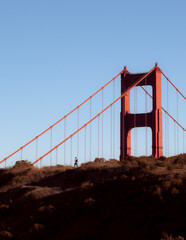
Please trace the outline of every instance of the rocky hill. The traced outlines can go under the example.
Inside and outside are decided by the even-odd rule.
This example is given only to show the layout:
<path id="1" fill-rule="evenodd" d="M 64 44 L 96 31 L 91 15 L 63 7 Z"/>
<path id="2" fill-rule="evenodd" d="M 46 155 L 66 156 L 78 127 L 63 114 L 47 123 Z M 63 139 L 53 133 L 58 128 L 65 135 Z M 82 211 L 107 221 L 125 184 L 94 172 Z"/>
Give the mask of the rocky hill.
<path id="1" fill-rule="evenodd" d="M 152 239 L 186 239 L 186 154 L 177 156 L 157 159 L 150 157 L 139 157 L 141 158 L 128 157 L 124 162 L 119 162 L 113 159 L 105 162 L 101 159 L 96 159 L 95 162 L 83 164 L 77 168 L 59 165 L 55 167 L 44 167 L 39 169 L 24 161 L 17 162 L 12 168 L 0 169 L 0 239 L 66 239 L 70 240 L 75 239 L 80 240 L 107 239 L 139 240 Z"/>

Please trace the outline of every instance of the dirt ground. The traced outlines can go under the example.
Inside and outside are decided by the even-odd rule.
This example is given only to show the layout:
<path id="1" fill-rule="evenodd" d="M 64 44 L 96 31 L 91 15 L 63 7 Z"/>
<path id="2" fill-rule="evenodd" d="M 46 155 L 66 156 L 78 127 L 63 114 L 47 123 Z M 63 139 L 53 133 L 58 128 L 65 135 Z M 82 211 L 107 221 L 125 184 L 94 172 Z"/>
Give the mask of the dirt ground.
<path id="1" fill-rule="evenodd" d="M 112 239 L 133 240 L 177 239 L 181 240 L 186 239 L 186 154 L 167 158 L 163 157 L 156 159 L 152 157 L 129 157 L 122 162 L 112 159 L 108 161 L 104 161 L 104 159 L 97 159 L 93 162 L 86 163 L 77 168 L 59 165 L 55 167 L 44 167 L 39 169 L 24 161 L 17 162 L 13 167 L 4 169 L 0 167 L 0 239 L 65 239 L 71 240 Z"/>

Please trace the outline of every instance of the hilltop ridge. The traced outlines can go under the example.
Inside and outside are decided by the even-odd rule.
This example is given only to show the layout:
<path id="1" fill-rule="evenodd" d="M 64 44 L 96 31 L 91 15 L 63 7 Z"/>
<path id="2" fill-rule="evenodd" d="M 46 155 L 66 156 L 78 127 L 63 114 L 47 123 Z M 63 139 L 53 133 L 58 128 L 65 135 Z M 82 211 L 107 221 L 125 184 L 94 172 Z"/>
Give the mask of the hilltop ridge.
<path id="1" fill-rule="evenodd" d="M 163 157 L 156 159 L 152 157 L 128 157 L 125 161 L 121 162 L 113 159 L 105 162 L 101 159 L 97 159 L 93 162 L 84 163 L 80 167 L 76 168 L 69 166 L 44 167 L 40 169 L 24 161 L 17 162 L 12 168 L 0 169 L 0 239 L 116 239 L 169 239 L 171 233 L 177 240 L 179 235 L 183 240 L 186 235 L 186 209 L 185 205 L 186 199 L 186 153 L 181 155 L 168 158 Z"/>

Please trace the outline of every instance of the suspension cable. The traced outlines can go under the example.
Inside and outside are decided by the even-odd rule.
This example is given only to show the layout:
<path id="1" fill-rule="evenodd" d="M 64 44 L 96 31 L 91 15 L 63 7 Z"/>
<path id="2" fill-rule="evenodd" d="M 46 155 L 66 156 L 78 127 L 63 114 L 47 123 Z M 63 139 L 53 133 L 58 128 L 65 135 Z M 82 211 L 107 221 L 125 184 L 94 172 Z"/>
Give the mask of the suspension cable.
<path id="1" fill-rule="evenodd" d="M 52 128 L 68 117 L 70 115 L 80 107 L 82 106 L 87 102 L 101 91 L 106 87 L 113 81 L 122 74 L 125 70 L 124 69 L 119 73 L 112 79 L 102 87 L 93 94 L 79 105 L 79 106 L 75 108 L 63 117 L 56 122 L 51 126 L 44 131 L 42 132 L 34 138 L 28 142 L 20 148 L 18 149 L 8 156 L 1 161 L 0 160 L 0 164 L 8 159 L 14 155 L 22 149 L 23 149 L 34 141 L 38 138 L 40 137 L 47 132 Z"/>
<path id="2" fill-rule="evenodd" d="M 99 116 L 102 114 L 113 105 L 127 94 L 128 90 L 129 91 L 137 85 L 146 77 L 153 71 L 154 71 L 155 67 L 152 69 L 147 73 L 139 79 L 132 85 L 120 96 L 113 102 L 105 108 L 99 113 L 94 117 L 91 119 L 85 124 L 72 134 L 57 145 L 51 150 L 46 153 L 34 162 L 32 163 L 34 164 L 42 159 L 47 156 L 50 152 L 54 150 L 63 144 L 73 136 L 79 131 L 80 131 L 88 125 L 93 121 Z"/>
<path id="3" fill-rule="evenodd" d="M 7 159 L 11 157 L 15 154 L 20 151 L 22 152 L 22 150 L 27 146 L 38 138 L 45 133 L 51 129 L 51 127 L 53 127 L 63 120 L 78 108 L 74 108 L 73 110 L 59 120 L 50 127 L 41 133 L 36 137 L 34 138 L 30 141 L 5 158 L 1 161 L 0 160 L 0 164 L 5 161 L 5 163 Z M 121 72 L 106 84 L 96 92 L 90 97 L 80 104 L 78 107 L 80 107 L 88 101 L 93 97 L 107 86 L 119 76 L 125 71 L 123 69 Z M 176 87 L 170 80 L 163 72 L 160 68 L 162 74 L 164 75 L 164 76 L 177 91 L 186 101 L 186 98 Z M 185 132 L 185 129 L 179 124 L 178 124 L 178 120 L 176 123 L 184 130 Z M 64 157 L 65 155 L 65 150 L 64 152 Z M 21 159 L 22 157 L 22 153 L 21 154 Z M 154 69 L 153 67 L 152 72 Z M 163 107 L 162 109 L 164 110 Z"/>
<path id="4" fill-rule="evenodd" d="M 165 117 L 167 115 L 174 121 L 174 151 L 176 155 L 176 145 L 177 145 L 177 155 L 179 153 L 178 148 L 178 143 L 179 142 L 178 135 L 178 125 L 185 133 L 186 131 L 186 129 L 177 121 L 178 119 L 178 99 L 177 101 L 177 120 L 171 116 L 168 112 L 169 111 L 167 111 L 162 107 L 161 106 L 162 110 L 166 113 Z M 146 90 L 142 85 L 141 87 L 146 93 L 146 94 L 152 98 L 151 94 L 146 91 Z M 177 137 L 176 136 L 176 126 L 175 124 L 177 124 Z M 166 129 L 166 125 L 165 123 L 165 127 Z M 176 142 L 176 138 L 177 138 L 177 141 Z M 177 95 L 178 97 L 178 92 Z M 165 138 L 166 140 L 166 137 Z M 176 143 L 177 142 L 177 143 L 177 144 Z"/>
<path id="5" fill-rule="evenodd" d="M 161 107 L 164 112 L 171 118 L 172 118 L 172 120 L 176 122 L 177 125 L 185 131 L 186 131 L 186 129 L 177 121 L 176 120 L 176 119 L 171 116 L 163 107 Z M 149 97 L 153 98 L 152 97 L 150 93 L 147 93 L 149 92 L 145 90 L 143 86 L 140 87 L 149 95 Z"/>
<path id="6" fill-rule="evenodd" d="M 73 110 L 59 120 L 50 127 L 44 131 L 36 137 L 34 138 L 30 141 L 5 158 L 1 161 L 0 162 L 1 163 L 5 161 L 9 158 L 13 156 L 15 154 L 20 151 L 23 151 L 21 150 L 30 144 L 30 143 L 34 141 L 42 135 L 51 129 L 51 127 L 53 127 L 63 120 L 78 108 L 74 108 Z M 88 101 L 107 86 L 119 76 L 125 71 L 123 69 L 121 72 L 106 84 L 96 92 L 90 97 L 80 104 L 78 107 L 80 107 Z M 160 68 L 162 74 L 164 75 L 164 76 L 171 84 L 184 99 L 186 100 L 186 98 L 175 86 L 163 72 Z M 184 131 L 186 130 L 180 125 L 176 122 Z M 152 69 L 152 70 L 153 71 L 155 68 Z M 164 110 L 163 107 L 162 109 Z M 65 152 L 64 155 L 65 157 Z"/>
<path id="7" fill-rule="evenodd" d="M 169 82 L 176 90 L 186 101 L 186 98 L 178 89 L 170 80 L 163 72 L 161 69 L 160 70 L 163 75 Z"/>

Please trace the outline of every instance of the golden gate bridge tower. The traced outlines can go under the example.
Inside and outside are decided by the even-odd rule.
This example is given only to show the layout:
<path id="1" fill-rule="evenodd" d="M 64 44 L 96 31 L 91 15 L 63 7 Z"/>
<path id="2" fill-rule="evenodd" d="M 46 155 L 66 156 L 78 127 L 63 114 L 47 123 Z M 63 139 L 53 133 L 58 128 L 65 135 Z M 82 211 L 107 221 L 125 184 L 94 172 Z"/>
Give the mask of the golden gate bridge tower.
<path id="1" fill-rule="evenodd" d="M 125 94 L 121 100 L 120 131 L 120 160 L 122 160 L 127 156 L 131 156 L 131 130 L 136 127 L 150 127 L 152 131 L 152 155 L 157 158 L 163 155 L 162 126 L 162 117 L 161 94 L 161 71 L 156 63 L 155 67 L 151 73 L 144 79 L 142 78 L 146 73 L 133 74 L 129 72 L 125 65 L 124 71 L 121 75 L 121 95 Z M 145 86 L 149 85 L 152 86 L 152 98 L 153 106 L 152 111 L 148 113 L 144 113 L 134 114 L 130 113 L 130 87 L 134 85 L 137 86 Z"/>

